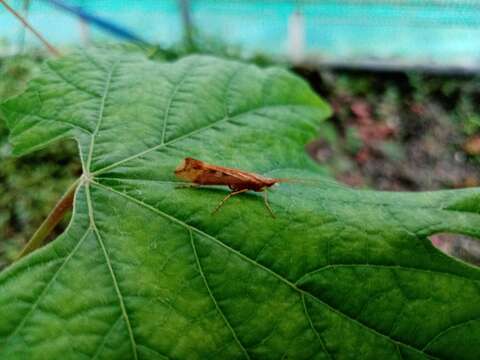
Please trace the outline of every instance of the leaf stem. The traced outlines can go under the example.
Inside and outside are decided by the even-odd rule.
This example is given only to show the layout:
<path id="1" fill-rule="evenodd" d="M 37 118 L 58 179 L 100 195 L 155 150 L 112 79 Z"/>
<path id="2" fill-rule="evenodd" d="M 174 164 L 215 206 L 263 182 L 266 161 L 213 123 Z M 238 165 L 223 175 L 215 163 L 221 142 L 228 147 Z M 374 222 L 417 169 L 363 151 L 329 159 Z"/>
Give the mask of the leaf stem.
<path id="1" fill-rule="evenodd" d="M 18 260 L 26 255 L 39 248 L 44 244 L 45 240 L 51 232 L 63 218 L 66 212 L 72 208 L 76 188 L 79 183 L 81 178 L 79 178 L 70 186 L 66 192 L 60 199 L 50 213 L 20 252 L 16 260 Z"/>
<path id="2" fill-rule="evenodd" d="M 24 17 L 18 13 L 3 0 L 0 0 L 0 2 L 7 10 L 9 12 L 13 15 L 27 28 L 39 39 L 54 56 L 60 57 L 61 53 L 42 36 L 38 31 L 34 29 Z"/>

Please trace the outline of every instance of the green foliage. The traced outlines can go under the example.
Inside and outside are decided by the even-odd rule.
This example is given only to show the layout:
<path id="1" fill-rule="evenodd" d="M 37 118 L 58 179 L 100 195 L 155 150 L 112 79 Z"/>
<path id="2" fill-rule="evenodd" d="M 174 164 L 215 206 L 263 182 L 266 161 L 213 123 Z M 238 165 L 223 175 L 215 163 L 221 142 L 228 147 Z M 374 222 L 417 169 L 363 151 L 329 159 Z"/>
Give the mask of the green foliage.
<path id="1" fill-rule="evenodd" d="M 349 127 L 346 132 L 345 141 L 345 147 L 348 152 L 352 154 L 356 153 L 361 149 L 363 144 L 359 134 L 358 135 L 358 130 L 353 127 Z"/>
<path id="2" fill-rule="evenodd" d="M 471 76 L 437 75 L 414 73 L 353 71 L 337 70 L 308 73 L 301 71 L 335 108 L 333 120 L 339 134 L 339 144 L 328 160 L 332 163 L 342 159 L 345 166 L 335 166 L 334 172 L 339 179 L 354 186 L 366 186 L 378 189 L 415 191 L 478 186 L 480 182 L 479 152 L 478 147 L 480 124 L 479 79 Z M 315 159 L 322 160 L 322 152 L 311 154 Z"/>
<path id="3" fill-rule="evenodd" d="M 0 68 L 0 99 L 5 99 L 19 93 L 24 89 L 26 81 L 37 71 L 37 64 L 34 58 L 18 56 L 16 57 L 8 58 L 2 61 Z"/>
<path id="4" fill-rule="evenodd" d="M 479 116 L 480 108 L 478 98 L 480 95 L 480 79 L 477 77 L 455 77 L 445 78 L 437 77 L 433 78 L 420 74 L 416 73 L 408 75 L 409 80 L 414 92 L 414 100 L 421 101 L 435 97 L 441 101 L 447 109 L 450 107 L 454 118 L 466 135 L 471 135 L 480 132 L 480 121 Z"/>
<path id="5" fill-rule="evenodd" d="M 46 216 L 69 183 L 73 182 L 79 171 L 79 165 L 75 158 L 76 148 L 74 142 L 57 144 L 56 146 L 22 158 L 16 158 L 11 156 L 11 147 L 8 141 L 8 132 L 3 121 L 0 121 L 0 245 L 0 268 L 4 267 L 7 263 L 13 260 L 21 247 L 32 234 Z M 0 64 L 0 101 L 13 96 L 23 91 L 28 80 L 38 72 L 38 61 L 35 56 L 18 56 L 3 60 Z"/>
<path id="6" fill-rule="evenodd" d="M 353 190 L 331 181 L 304 153 L 304 144 L 315 136 L 320 122 L 329 114 L 329 107 L 298 78 L 279 68 L 262 69 L 242 63 L 201 56 L 188 57 L 173 63 L 152 62 L 138 55 L 106 51 L 75 54 L 46 64 L 42 73 L 21 96 L 3 104 L 16 154 L 25 154 L 67 137 L 77 140 L 84 174 L 76 195 L 74 213 L 68 230 L 53 242 L 0 274 L 0 357 L 4 359 L 84 359 L 283 359 L 476 359 L 480 349 L 480 270 L 442 254 L 430 244 L 428 235 L 447 231 L 480 237 L 480 189 L 418 193 L 390 193 Z M 225 189 L 178 189 L 173 174 L 174 167 L 186 156 L 278 177 L 309 178 L 305 183 L 281 184 L 270 192 L 270 202 L 278 218 L 270 218 L 258 194 L 244 194 L 230 200 L 215 217 L 210 212 L 227 193 Z"/>

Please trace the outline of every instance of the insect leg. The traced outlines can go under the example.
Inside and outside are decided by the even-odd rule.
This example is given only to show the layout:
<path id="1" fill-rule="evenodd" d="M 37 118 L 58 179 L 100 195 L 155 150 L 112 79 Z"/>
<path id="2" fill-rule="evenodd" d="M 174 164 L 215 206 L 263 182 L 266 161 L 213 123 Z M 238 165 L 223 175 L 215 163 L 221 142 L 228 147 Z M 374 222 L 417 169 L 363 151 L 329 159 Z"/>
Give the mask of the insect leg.
<path id="1" fill-rule="evenodd" d="M 272 217 L 275 218 L 276 218 L 275 214 L 274 214 L 272 209 L 270 205 L 269 206 L 268 198 L 268 194 L 267 196 L 268 191 L 266 188 L 264 191 L 264 202 Z"/>
<path id="2" fill-rule="evenodd" d="M 248 189 L 240 189 L 242 190 L 233 191 L 226 196 L 218 205 L 212 212 L 212 214 L 216 213 L 227 200 L 231 197 L 235 195 L 237 195 L 244 192 L 248 191 Z"/>

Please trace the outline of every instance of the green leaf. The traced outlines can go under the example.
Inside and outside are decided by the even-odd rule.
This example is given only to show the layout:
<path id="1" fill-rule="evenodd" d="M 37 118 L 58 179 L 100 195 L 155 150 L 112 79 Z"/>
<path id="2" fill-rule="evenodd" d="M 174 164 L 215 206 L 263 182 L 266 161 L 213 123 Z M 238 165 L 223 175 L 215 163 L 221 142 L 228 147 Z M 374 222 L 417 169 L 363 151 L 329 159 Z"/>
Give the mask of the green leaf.
<path id="1" fill-rule="evenodd" d="M 351 190 L 332 181 L 305 155 L 304 144 L 315 136 L 319 124 L 329 113 L 329 107 L 300 79 L 277 67 L 263 70 L 248 64 L 200 56 L 187 57 L 174 63 L 156 63 L 135 55 L 93 50 L 49 62 L 23 95 L 3 104 L 16 154 L 24 154 L 63 138 L 76 138 L 84 173 L 76 194 L 74 213 L 68 230 L 53 242 L 10 267 L 0 275 L 0 359 L 475 359 L 480 352 L 480 270 L 437 251 L 427 237 L 438 232 L 453 232 L 480 238 L 480 189 L 418 193 L 394 193 Z M 243 194 L 229 200 L 216 216 L 210 212 L 227 193 L 227 189 L 176 189 L 173 169 L 187 155 L 224 166 L 236 167 L 270 176 L 308 178 L 304 183 L 279 184 L 268 195 L 277 219 L 270 218 L 258 193 Z"/>

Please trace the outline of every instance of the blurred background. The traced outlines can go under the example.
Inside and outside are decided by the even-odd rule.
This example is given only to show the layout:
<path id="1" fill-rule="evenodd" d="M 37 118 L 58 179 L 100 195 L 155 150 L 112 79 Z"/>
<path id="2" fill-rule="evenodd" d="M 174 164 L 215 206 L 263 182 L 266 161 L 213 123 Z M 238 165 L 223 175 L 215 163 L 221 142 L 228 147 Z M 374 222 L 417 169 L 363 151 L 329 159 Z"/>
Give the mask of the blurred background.
<path id="1" fill-rule="evenodd" d="M 314 90 L 332 104 L 335 113 L 319 130 L 318 138 L 306 146 L 306 151 L 340 181 L 355 187 L 381 190 L 418 191 L 480 186 L 480 5 L 480 0 L 348 0 L 288 1 L 232 0 L 4 0 L 52 44 L 64 52 L 73 47 L 106 46 L 122 47 L 126 51 L 139 51 L 160 61 L 171 60 L 192 53 L 204 53 L 256 62 L 259 66 L 276 65 L 289 68 L 309 82 Z M 39 225 L 69 185 L 81 172 L 74 142 L 57 143 L 47 149 L 22 158 L 12 158 L 6 127 L 0 120 L 0 268 L 9 263 Z M 49 55 L 37 38 L 3 6 L 0 0 L 0 101 L 21 92 L 27 81 L 38 73 L 40 64 Z M 470 239 L 452 234 L 440 234 L 432 237 L 433 243 L 444 251 L 480 265 L 480 246 Z M 62 231 L 67 221 L 52 236 Z"/>

